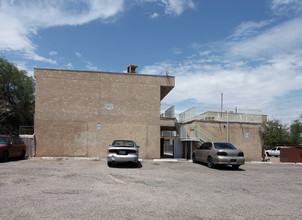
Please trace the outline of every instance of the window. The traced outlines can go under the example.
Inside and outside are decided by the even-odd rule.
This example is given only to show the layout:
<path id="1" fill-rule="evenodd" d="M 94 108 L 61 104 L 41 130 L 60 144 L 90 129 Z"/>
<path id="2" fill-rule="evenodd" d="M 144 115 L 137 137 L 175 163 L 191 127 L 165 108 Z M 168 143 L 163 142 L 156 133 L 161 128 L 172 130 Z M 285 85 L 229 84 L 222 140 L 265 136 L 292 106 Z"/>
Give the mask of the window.
<path id="1" fill-rule="evenodd" d="M 236 149 L 232 144 L 228 143 L 214 143 L 215 148 L 220 150 L 221 149 Z"/>
<path id="2" fill-rule="evenodd" d="M 207 142 L 203 144 L 202 147 L 203 150 L 210 150 L 212 147 L 212 143 L 208 142 Z"/>
<path id="3" fill-rule="evenodd" d="M 215 120 L 215 117 L 205 117 L 205 120 L 211 121 Z"/>
<path id="4" fill-rule="evenodd" d="M 121 140 L 117 140 L 115 141 L 114 141 L 112 145 L 115 146 L 123 146 L 130 147 L 134 147 L 134 145 L 135 145 L 133 141 Z"/>
<path id="5" fill-rule="evenodd" d="M 7 144 L 8 142 L 8 137 L 0 137 L 0 144 Z"/>

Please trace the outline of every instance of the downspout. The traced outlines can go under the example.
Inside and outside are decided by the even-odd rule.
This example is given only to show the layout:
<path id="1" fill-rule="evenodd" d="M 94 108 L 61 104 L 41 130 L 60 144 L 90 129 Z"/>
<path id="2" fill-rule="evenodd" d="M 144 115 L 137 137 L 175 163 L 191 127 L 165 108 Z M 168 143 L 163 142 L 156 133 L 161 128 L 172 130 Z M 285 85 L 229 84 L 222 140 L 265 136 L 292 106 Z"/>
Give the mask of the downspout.
<path id="1" fill-rule="evenodd" d="M 227 143 L 229 143 L 229 113 L 227 110 Z"/>
<path id="2" fill-rule="evenodd" d="M 192 160 L 192 142 L 191 140 L 190 153 L 190 157 Z"/>

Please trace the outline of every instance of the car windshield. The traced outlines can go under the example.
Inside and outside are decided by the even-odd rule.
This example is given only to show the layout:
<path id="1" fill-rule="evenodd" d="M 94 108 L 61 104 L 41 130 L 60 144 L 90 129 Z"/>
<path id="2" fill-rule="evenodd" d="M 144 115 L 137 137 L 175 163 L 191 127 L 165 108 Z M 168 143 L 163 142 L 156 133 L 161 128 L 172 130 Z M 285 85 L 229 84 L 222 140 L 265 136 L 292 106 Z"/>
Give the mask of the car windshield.
<path id="1" fill-rule="evenodd" d="M 217 149 L 236 149 L 232 144 L 228 143 L 214 143 L 214 147 Z"/>
<path id="2" fill-rule="evenodd" d="M 113 142 L 112 146 L 118 147 L 119 146 L 134 147 L 134 145 L 133 141 L 123 140 L 117 140 Z"/>
<path id="3" fill-rule="evenodd" d="M 0 137 L 0 144 L 7 144 L 8 142 L 8 137 Z"/>

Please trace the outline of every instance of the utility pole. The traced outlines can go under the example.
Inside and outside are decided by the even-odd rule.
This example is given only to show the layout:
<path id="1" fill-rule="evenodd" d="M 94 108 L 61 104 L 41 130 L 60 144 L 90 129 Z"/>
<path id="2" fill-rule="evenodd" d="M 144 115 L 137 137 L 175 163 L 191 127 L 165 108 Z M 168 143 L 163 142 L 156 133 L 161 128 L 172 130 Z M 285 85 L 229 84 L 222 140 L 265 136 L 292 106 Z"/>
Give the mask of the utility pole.
<path id="1" fill-rule="evenodd" d="M 223 106 L 223 93 L 221 93 L 221 117 L 222 119 Z"/>

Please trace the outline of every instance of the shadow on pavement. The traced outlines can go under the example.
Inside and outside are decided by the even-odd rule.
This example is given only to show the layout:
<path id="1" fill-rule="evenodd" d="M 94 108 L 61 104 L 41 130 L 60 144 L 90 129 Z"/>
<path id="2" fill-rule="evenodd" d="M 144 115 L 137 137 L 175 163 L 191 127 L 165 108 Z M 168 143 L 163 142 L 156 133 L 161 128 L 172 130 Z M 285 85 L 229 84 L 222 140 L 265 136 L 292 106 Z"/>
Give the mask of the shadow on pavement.
<path id="1" fill-rule="evenodd" d="M 244 168 L 243 170 L 241 166 L 238 168 L 234 168 L 230 165 L 215 165 L 214 168 L 207 168 L 209 169 L 219 170 L 228 171 L 246 171 Z M 200 165 L 208 167 L 207 166 L 207 164 L 203 163 L 195 163 L 197 164 L 201 164 Z"/>
<path id="2" fill-rule="evenodd" d="M 114 164 L 109 168 L 116 168 L 131 169 L 138 168 L 142 168 L 142 166 L 141 162 L 138 162 L 138 164 L 130 162 L 126 162 L 124 163 L 118 163 Z"/>

